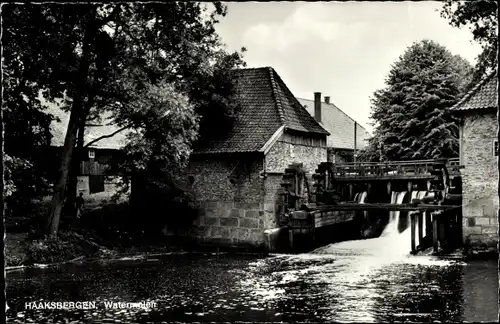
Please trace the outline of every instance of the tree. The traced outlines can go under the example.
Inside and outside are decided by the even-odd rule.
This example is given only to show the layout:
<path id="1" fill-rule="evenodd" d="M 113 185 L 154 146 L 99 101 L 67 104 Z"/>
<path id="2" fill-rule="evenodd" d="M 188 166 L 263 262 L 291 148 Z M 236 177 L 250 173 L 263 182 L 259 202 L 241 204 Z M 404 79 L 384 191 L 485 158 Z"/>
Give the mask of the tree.
<path id="1" fill-rule="evenodd" d="M 50 128 L 51 116 L 44 111 L 44 107 L 38 97 L 39 86 L 30 80 L 29 76 L 32 71 L 15 58 L 15 54 L 19 49 L 19 42 L 10 42 L 9 33 L 12 29 L 5 28 L 2 38 L 3 45 L 9 45 L 9 50 L 3 50 L 3 69 L 2 73 L 3 79 L 3 104 L 2 111 L 4 119 L 4 137 L 6 188 L 5 200 L 7 204 L 9 214 L 26 214 L 26 209 L 33 199 L 39 198 L 48 192 L 49 186 L 47 179 L 47 171 L 43 166 L 43 154 L 49 146 L 51 141 Z M 21 28 L 18 32 L 22 34 L 26 31 Z"/>
<path id="2" fill-rule="evenodd" d="M 453 55 L 442 46 L 432 41 L 425 40 L 411 45 L 400 58 L 393 65 L 385 82 L 386 88 L 375 91 L 372 101 L 372 110 L 371 117 L 375 122 L 375 133 L 365 154 L 369 155 L 371 160 L 404 160 L 446 158 L 455 157 L 458 153 L 458 128 L 456 119 L 449 111 L 450 107 L 457 102 L 464 92 L 468 82 L 464 80 L 464 76 L 470 75 L 472 68 L 464 59 Z"/>
<path id="3" fill-rule="evenodd" d="M 53 209 L 48 221 L 48 232 L 54 236 L 57 232 L 62 207 L 67 195 L 68 179 L 76 176 L 70 172 L 79 161 L 79 152 L 83 145 L 83 136 L 86 123 L 99 117 L 104 110 L 112 112 L 123 129 L 132 129 L 131 142 L 139 139 L 152 141 L 146 147 L 155 149 L 139 156 L 135 152 L 130 155 L 146 159 L 157 158 L 167 152 L 162 161 L 183 155 L 184 145 L 176 147 L 166 143 L 172 136 L 154 136 L 138 137 L 147 134 L 161 135 L 150 126 L 165 124 L 169 117 L 159 113 L 169 106 L 174 113 L 189 112 L 175 121 L 182 129 L 192 128 L 197 115 L 205 116 L 211 114 L 231 117 L 234 106 L 220 98 L 231 98 L 231 83 L 219 76 L 228 74 L 225 70 L 242 64 L 240 53 L 226 53 L 213 25 L 217 23 L 217 17 L 225 15 L 227 9 L 219 3 L 215 3 L 213 12 L 209 12 L 205 4 L 193 2 L 171 2 L 148 4 L 125 3 L 121 4 L 49 5 L 9 5 L 4 13 L 8 44 L 13 43 L 11 57 L 14 69 L 21 66 L 30 72 L 26 79 L 38 85 L 48 99 L 65 96 L 66 109 L 70 114 L 62 155 L 59 178 L 54 188 Z M 184 137 L 187 146 L 194 138 L 189 131 L 184 132 L 174 128 L 171 132 Z M 156 97 L 154 102 L 147 98 L 139 98 L 137 94 Z M 175 97 L 176 103 L 166 98 L 159 99 L 158 95 Z M 187 96 L 189 100 L 179 100 L 179 95 Z M 150 109 L 150 103 L 163 108 Z M 137 105 L 142 102 L 148 105 Z"/>
<path id="4" fill-rule="evenodd" d="M 473 39 L 481 45 L 483 50 L 479 55 L 477 59 L 476 72 L 475 70 L 471 86 L 476 84 L 493 69 L 497 67 L 498 35 L 498 14 L 497 12 L 498 8 L 497 1 L 486 0 L 466 1 L 446 0 L 441 11 L 441 16 L 449 20 L 450 25 L 460 28 L 468 25 L 473 35 Z"/>

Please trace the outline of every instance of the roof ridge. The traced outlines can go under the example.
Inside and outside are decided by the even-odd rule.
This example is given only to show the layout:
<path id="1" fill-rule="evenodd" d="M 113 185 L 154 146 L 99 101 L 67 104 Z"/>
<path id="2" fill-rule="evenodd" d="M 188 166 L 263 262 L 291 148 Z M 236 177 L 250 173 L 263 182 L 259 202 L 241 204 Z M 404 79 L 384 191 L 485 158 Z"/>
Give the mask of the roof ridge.
<path id="1" fill-rule="evenodd" d="M 312 117 L 302 105 L 291 91 L 278 73 L 272 68 L 270 68 L 274 73 L 275 77 L 275 81 L 282 91 L 285 98 L 289 104 L 291 103 L 287 97 L 288 95 L 295 102 L 292 105 L 297 104 L 299 109 L 303 110 L 304 116 L 306 116 L 311 119 L 311 121 L 324 131 L 328 132 L 323 126 Z M 284 106 L 281 106 L 283 112 L 285 111 L 283 107 Z M 286 118 L 284 122 L 287 122 Z M 287 125 L 289 126 L 293 128 L 293 126 Z M 281 104 L 281 100 L 280 103 Z"/>
<path id="2" fill-rule="evenodd" d="M 279 117 L 282 124 L 282 125 L 287 126 L 284 114 L 284 109 L 280 98 L 278 94 L 277 87 L 278 86 L 276 80 L 274 76 L 275 70 L 271 67 L 267 67 L 271 84 L 272 91 L 274 102 L 275 100 L 275 105 L 278 112 Z"/>
<path id="3" fill-rule="evenodd" d="M 332 103 L 328 103 L 321 101 L 322 105 L 323 103 L 329 105 L 330 105 L 334 107 L 346 116 L 352 121 L 356 123 L 360 126 L 366 131 L 367 131 L 365 127 L 358 122 L 353 118 L 350 116 L 340 108 L 334 104 Z M 298 98 L 297 96 L 297 100 L 298 99 L 306 100 L 314 102 L 314 100 L 302 98 Z"/>
<path id="4" fill-rule="evenodd" d="M 241 71 L 256 70 L 260 70 L 272 68 L 273 67 L 268 66 L 265 66 L 261 67 L 238 67 L 231 69 L 234 71 Z"/>
<path id="5" fill-rule="evenodd" d="M 454 105 L 449 109 L 454 110 L 456 109 L 465 102 L 470 99 L 473 95 L 477 93 L 480 88 L 489 81 L 490 81 L 493 76 L 497 73 L 496 69 L 490 73 L 478 83 L 468 92 Z"/>

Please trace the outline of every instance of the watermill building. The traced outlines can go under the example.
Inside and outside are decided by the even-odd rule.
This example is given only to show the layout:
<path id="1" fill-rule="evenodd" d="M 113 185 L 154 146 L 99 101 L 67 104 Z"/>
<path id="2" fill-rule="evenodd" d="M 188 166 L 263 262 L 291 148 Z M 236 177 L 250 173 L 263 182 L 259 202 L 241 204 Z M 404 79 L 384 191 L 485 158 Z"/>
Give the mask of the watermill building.
<path id="1" fill-rule="evenodd" d="M 305 110 L 272 67 L 241 69 L 235 72 L 236 79 L 239 110 L 232 130 L 221 139 L 207 143 L 204 147 L 198 149 L 190 156 L 189 175 L 192 191 L 199 204 L 200 212 L 194 228 L 195 236 L 206 243 L 237 245 L 264 245 L 264 230 L 277 227 L 281 199 L 281 184 L 284 170 L 292 163 L 302 163 L 306 173 L 313 173 L 318 164 L 327 159 L 326 138 L 329 133 Z"/>

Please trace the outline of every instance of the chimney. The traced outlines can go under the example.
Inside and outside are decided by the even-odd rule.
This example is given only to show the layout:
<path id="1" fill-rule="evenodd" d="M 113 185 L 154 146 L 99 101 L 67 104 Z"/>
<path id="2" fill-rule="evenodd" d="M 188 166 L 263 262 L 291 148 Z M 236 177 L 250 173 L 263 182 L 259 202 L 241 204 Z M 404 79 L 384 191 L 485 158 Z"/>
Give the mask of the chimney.
<path id="1" fill-rule="evenodd" d="M 328 104 L 330 104 L 330 96 L 325 96 L 324 98 L 324 102 Z"/>
<path id="2" fill-rule="evenodd" d="M 314 118 L 317 120 L 315 121 L 321 122 L 321 92 L 315 92 L 314 95 Z"/>

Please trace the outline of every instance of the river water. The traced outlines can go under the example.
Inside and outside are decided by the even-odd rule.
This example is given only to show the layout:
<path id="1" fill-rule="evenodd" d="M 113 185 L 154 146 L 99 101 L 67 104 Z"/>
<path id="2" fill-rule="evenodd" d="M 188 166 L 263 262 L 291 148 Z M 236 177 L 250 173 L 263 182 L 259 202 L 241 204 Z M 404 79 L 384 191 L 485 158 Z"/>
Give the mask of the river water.
<path id="1" fill-rule="evenodd" d="M 151 256 L 146 260 L 124 260 L 117 262 L 75 264 L 57 268 L 29 269 L 8 273 L 6 293 L 9 307 L 7 318 L 9 323 L 137 323 L 221 321 L 295 322 L 302 321 L 327 322 L 428 322 L 498 321 L 498 282 L 496 261 L 476 261 L 467 263 L 428 256 L 408 256 L 409 232 L 386 234 L 376 239 L 343 242 L 322 247 L 309 253 L 294 255 L 274 255 L 267 257 L 223 255 L 225 254 Z M 75 310 L 25 309 L 25 303 L 41 301 L 96 301 L 96 309 Z M 105 301 L 128 302 L 155 302 L 156 306 L 147 308 L 108 309 L 103 305 Z"/>

